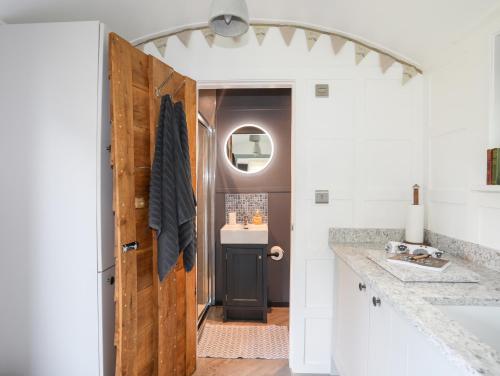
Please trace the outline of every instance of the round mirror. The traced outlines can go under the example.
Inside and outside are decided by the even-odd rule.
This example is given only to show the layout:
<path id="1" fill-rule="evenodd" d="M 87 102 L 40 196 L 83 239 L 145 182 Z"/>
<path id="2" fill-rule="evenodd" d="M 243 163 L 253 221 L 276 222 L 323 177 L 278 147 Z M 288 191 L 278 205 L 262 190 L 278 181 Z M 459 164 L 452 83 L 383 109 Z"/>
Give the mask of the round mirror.
<path id="1" fill-rule="evenodd" d="M 226 157 L 230 165 L 235 169 L 241 172 L 248 173 L 255 173 L 260 171 L 267 167 L 273 156 L 274 148 L 272 140 L 270 136 L 264 129 L 259 126 L 251 124 L 247 124 L 238 127 L 231 132 L 226 140 L 225 147 Z"/>

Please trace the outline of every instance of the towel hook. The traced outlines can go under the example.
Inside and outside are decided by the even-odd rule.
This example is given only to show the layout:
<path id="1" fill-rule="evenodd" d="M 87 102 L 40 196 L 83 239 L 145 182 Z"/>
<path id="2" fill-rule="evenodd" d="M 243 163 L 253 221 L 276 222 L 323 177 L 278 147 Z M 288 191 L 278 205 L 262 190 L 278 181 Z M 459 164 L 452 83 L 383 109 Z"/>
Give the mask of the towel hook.
<path id="1" fill-rule="evenodd" d="M 176 89 L 174 92 L 173 96 L 174 98 L 177 94 L 185 84 L 186 83 L 186 79 L 184 78 L 182 82 Z"/>
<path id="2" fill-rule="evenodd" d="M 160 97 L 161 95 L 161 91 L 166 85 L 170 80 L 172 76 L 174 73 L 174 69 L 171 69 L 170 73 L 169 74 L 165 80 L 156 88 L 155 93 L 157 97 Z"/>

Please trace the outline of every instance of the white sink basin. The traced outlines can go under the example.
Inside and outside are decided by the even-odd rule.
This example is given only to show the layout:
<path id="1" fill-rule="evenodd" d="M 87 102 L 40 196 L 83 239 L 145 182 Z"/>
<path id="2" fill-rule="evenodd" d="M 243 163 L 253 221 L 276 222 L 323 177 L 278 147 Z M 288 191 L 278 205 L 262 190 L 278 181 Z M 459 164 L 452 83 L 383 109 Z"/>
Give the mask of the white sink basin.
<path id="1" fill-rule="evenodd" d="M 226 224 L 220 231 L 221 239 L 222 244 L 268 244 L 268 224 L 263 224 L 259 225 L 249 224 L 247 229 L 245 229 L 243 224 L 239 224 L 233 225 Z"/>
<path id="2" fill-rule="evenodd" d="M 438 306 L 448 317 L 456 321 L 473 334 L 477 336 L 480 340 L 489 345 L 500 352 L 500 306 L 459 306 L 445 305 L 443 306 Z"/>

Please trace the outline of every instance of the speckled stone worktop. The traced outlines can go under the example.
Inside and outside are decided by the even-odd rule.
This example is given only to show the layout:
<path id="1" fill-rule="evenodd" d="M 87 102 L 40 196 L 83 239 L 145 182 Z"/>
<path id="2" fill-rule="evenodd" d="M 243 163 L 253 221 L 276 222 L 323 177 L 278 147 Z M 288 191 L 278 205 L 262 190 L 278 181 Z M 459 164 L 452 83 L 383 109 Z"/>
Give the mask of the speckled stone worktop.
<path id="1" fill-rule="evenodd" d="M 473 335 L 456 322 L 450 319 L 436 305 L 500 305 L 500 276 L 499 272 L 447 254 L 446 258 L 477 273 L 480 277 L 480 283 L 446 283 L 402 282 L 366 257 L 369 251 L 374 252 L 384 252 L 385 239 L 378 238 L 379 243 L 344 243 L 337 238 L 330 236 L 329 244 L 331 249 L 359 275 L 372 289 L 376 290 L 382 300 L 387 302 L 410 324 L 439 346 L 446 357 L 470 375 L 500 375 L 500 354 Z"/>

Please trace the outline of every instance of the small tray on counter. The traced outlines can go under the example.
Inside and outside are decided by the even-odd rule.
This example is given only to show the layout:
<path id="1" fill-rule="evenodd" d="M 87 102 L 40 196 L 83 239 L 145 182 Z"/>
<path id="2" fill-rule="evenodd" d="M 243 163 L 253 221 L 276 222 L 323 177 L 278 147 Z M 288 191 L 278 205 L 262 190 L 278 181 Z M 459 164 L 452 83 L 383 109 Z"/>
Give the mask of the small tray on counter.
<path id="1" fill-rule="evenodd" d="M 439 271 L 433 270 L 426 270 L 428 267 L 417 267 L 414 265 L 404 265 L 405 261 L 397 262 L 387 260 L 388 257 L 394 257 L 394 254 L 388 254 L 383 251 L 368 251 L 367 258 L 374 262 L 397 278 L 404 282 L 434 282 L 477 283 L 480 279 L 478 274 L 451 261 L 447 265 L 445 269 Z"/>
<path id="2" fill-rule="evenodd" d="M 417 259 L 413 256 L 407 253 L 397 254 L 390 256 L 386 257 L 386 260 L 391 263 L 408 266 L 412 266 L 418 268 L 431 271 L 441 272 L 451 265 L 451 261 L 441 258 L 437 258 L 429 255 L 425 256 L 422 256 L 426 258 Z"/>

